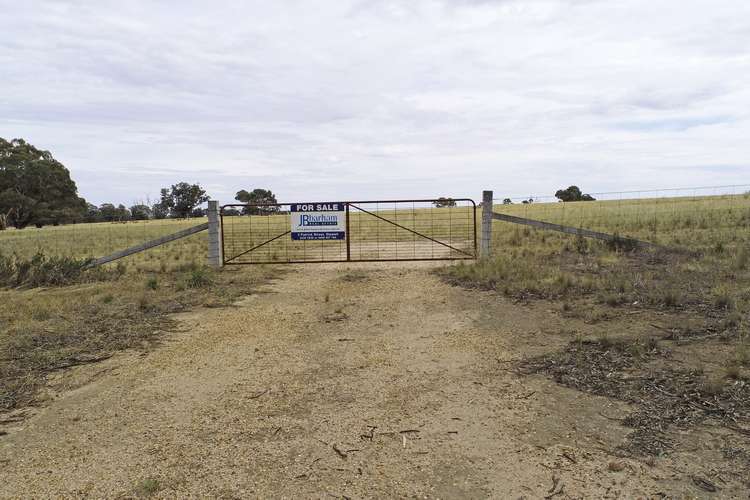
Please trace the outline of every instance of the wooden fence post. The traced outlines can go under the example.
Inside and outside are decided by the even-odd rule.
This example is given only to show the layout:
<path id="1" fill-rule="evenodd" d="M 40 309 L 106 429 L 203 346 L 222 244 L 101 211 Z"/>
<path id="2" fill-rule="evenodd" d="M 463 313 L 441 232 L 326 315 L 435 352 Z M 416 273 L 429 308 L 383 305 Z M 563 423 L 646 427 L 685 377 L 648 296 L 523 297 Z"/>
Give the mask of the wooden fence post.
<path id="1" fill-rule="evenodd" d="M 208 217 L 208 265 L 215 268 L 219 268 L 223 266 L 223 256 L 222 233 L 219 202 L 215 200 L 208 201 L 208 209 L 207 213 Z"/>
<path id="2" fill-rule="evenodd" d="M 480 257 L 484 259 L 491 256 L 492 231 L 493 195 L 493 191 L 489 190 L 490 191 L 483 191 L 482 212 L 482 235 L 480 253 Z"/>

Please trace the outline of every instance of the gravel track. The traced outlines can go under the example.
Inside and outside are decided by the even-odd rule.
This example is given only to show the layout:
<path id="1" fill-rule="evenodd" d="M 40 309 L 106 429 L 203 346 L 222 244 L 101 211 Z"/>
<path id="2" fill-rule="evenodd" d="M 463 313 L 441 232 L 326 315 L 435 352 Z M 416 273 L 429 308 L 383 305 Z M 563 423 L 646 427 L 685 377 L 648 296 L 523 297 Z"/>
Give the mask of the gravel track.
<path id="1" fill-rule="evenodd" d="M 560 347 L 566 340 L 552 337 L 540 348 L 539 336 L 560 321 L 539 307 L 519 307 L 487 293 L 469 292 L 442 283 L 427 266 L 374 264 L 348 268 L 327 265 L 299 267 L 230 308 L 201 310 L 177 316 L 182 325 L 162 346 L 144 356 L 128 354 L 68 374 L 88 382 L 72 390 L 63 391 L 30 418 L 7 429 L 8 435 L 0 438 L 0 498 L 118 497 L 214 498 L 314 498 L 341 497 L 500 498 L 631 497 L 668 491 L 678 496 L 695 490 L 675 477 L 674 462 L 650 469 L 638 461 L 612 458 L 611 452 L 629 431 L 602 415 L 623 412 L 623 404 L 561 388 L 540 377 L 519 377 L 507 364 L 535 351 Z"/>

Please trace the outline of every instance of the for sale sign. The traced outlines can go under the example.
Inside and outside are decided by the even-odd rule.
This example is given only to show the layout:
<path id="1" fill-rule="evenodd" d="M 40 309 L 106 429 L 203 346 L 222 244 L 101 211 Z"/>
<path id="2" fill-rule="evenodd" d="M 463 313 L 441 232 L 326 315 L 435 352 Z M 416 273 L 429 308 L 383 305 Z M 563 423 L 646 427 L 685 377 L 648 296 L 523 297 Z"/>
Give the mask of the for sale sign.
<path id="1" fill-rule="evenodd" d="M 346 238 L 346 210 L 345 203 L 339 202 L 326 202 L 322 203 L 300 203 L 291 205 L 291 236 L 293 240 L 341 240 Z"/>

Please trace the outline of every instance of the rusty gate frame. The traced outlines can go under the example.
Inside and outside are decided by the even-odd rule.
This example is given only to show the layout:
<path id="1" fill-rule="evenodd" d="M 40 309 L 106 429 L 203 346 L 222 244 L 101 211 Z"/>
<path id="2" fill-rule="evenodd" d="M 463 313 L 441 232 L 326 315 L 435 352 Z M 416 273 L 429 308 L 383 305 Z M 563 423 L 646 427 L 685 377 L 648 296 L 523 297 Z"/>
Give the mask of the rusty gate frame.
<path id="1" fill-rule="evenodd" d="M 223 265 L 305 264 L 367 262 L 432 261 L 473 260 L 478 259 L 478 251 L 476 202 L 469 198 L 448 198 L 446 199 L 455 202 L 468 202 L 472 211 L 473 239 L 472 252 L 465 251 L 380 216 L 358 206 L 359 204 L 414 203 L 428 203 L 445 202 L 446 198 L 438 199 L 377 200 L 346 201 L 341 203 L 345 205 L 346 219 L 346 259 L 300 260 L 241 262 L 231 262 L 238 258 L 290 234 L 291 230 L 284 232 L 227 259 L 225 244 L 224 219 L 224 212 L 226 208 L 251 207 L 279 207 L 291 205 L 297 203 L 238 203 L 224 205 L 220 207 L 222 259 Z M 372 259 L 352 258 L 351 253 L 350 222 L 350 207 L 425 239 L 446 247 L 466 256 Z"/>

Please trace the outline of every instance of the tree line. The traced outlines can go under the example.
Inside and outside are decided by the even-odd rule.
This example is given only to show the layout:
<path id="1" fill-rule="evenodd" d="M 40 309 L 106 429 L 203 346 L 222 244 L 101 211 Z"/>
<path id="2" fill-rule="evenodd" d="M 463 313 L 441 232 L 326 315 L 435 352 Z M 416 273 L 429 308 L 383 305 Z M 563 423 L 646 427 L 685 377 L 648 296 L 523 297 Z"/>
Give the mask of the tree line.
<path id="1" fill-rule="evenodd" d="M 203 205 L 211 199 L 200 185 L 182 182 L 161 189 L 159 202 L 139 202 L 127 207 L 123 204 L 104 203 L 98 206 L 90 203 L 78 195 L 77 187 L 68 170 L 47 151 L 41 150 L 21 139 L 6 140 L 0 137 L 0 230 L 10 227 L 21 229 L 31 225 L 38 227 L 81 222 L 122 222 L 134 220 L 198 217 L 206 215 Z M 252 203 L 255 207 L 244 207 L 240 210 L 229 208 L 229 214 L 264 214 L 278 211 L 275 195 L 268 189 L 255 189 L 251 191 L 243 190 L 237 192 L 236 201 L 245 204 Z"/>
<path id="2" fill-rule="evenodd" d="M 134 204 L 128 207 L 122 204 L 105 203 L 97 206 L 78 196 L 77 187 L 68 170 L 47 151 L 38 149 L 22 139 L 6 140 L 0 137 L 0 231 L 10 226 L 21 229 L 31 225 L 39 227 L 80 222 L 109 222 L 174 218 L 203 217 L 205 213 L 203 206 L 210 198 L 200 185 L 180 182 L 161 190 L 159 201 L 155 203 L 143 202 Z M 276 197 L 270 190 L 257 188 L 251 191 L 243 190 L 237 191 L 235 199 L 242 205 L 224 208 L 224 215 L 267 215 L 279 212 Z M 557 191 L 554 196 L 563 202 L 595 200 L 591 195 L 583 193 L 579 187 L 573 185 Z M 453 207 L 457 203 L 451 198 L 442 197 L 433 203 L 437 207 Z M 505 198 L 502 204 L 512 204 L 511 198 Z M 527 204 L 535 202 L 531 198 L 522 202 Z"/>
<path id="3" fill-rule="evenodd" d="M 595 198 L 589 194 L 583 193 L 579 187 L 574 185 L 572 185 L 565 189 L 560 189 L 556 191 L 555 196 L 559 202 L 595 201 Z M 535 202 L 534 198 L 530 198 L 521 201 L 522 204 L 531 204 Z M 506 205 L 514 204 L 511 198 L 504 198 L 502 203 Z"/>

